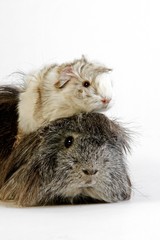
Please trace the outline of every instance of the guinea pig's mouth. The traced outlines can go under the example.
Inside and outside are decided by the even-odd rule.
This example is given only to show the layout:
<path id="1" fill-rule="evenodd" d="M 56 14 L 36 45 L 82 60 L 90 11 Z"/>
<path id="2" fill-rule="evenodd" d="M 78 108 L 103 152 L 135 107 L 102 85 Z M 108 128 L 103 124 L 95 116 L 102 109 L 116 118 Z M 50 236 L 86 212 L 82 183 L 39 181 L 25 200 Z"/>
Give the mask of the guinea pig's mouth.
<path id="1" fill-rule="evenodd" d="M 96 185 L 96 180 L 91 178 L 92 179 L 88 179 L 79 185 L 80 188 L 83 188 L 94 187 L 95 183 Z"/>
<path id="2" fill-rule="evenodd" d="M 81 193 L 79 193 L 83 196 L 90 197 L 92 199 L 96 200 L 96 202 L 106 202 L 106 201 L 103 197 L 99 191 L 97 191 L 96 187 L 92 186 L 94 185 L 90 186 L 88 184 L 88 186 L 86 185 L 85 187 L 81 188 Z"/>
<path id="3" fill-rule="evenodd" d="M 102 110 L 107 110 L 111 108 L 112 104 L 112 100 L 111 99 L 108 103 L 104 104 L 102 104 Z"/>
<path id="4" fill-rule="evenodd" d="M 112 105 L 110 101 L 109 103 L 104 104 L 100 104 L 98 107 L 94 107 L 96 108 L 92 111 L 94 112 L 103 113 L 105 111 L 110 109 Z"/>

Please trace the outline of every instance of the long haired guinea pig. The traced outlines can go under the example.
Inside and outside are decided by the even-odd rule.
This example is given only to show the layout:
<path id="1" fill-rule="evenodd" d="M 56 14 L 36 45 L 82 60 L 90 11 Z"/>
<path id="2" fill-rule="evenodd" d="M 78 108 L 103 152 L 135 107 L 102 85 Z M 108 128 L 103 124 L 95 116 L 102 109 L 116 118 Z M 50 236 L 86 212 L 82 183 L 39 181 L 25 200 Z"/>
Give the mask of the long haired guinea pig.
<path id="1" fill-rule="evenodd" d="M 82 58 L 69 63 L 58 65 L 56 64 L 47 66 L 37 71 L 31 73 L 24 76 L 24 91 L 20 94 L 18 107 L 19 119 L 19 127 L 21 132 L 28 133 L 34 131 L 41 126 L 53 120 L 70 116 L 84 112 L 90 112 L 102 110 L 106 110 L 107 109 L 112 98 L 112 86 L 110 78 L 108 76 L 110 69 L 102 65 L 90 62 L 83 57 Z"/>
<path id="2" fill-rule="evenodd" d="M 86 113 L 58 120 L 50 123 L 47 127 L 42 127 L 35 132 L 25 136 L 11 154 L 7 162 L 4 163 L 0 170 L 0 200 L 6 200 L 11 199 L 20 206 L 30 206 L 54 204 L 75 203 L 106 202 L 109 203 L 129 199 L 131 194 L 131 185 L 126 166 L 125 160 L 126 152 L 130 149 L 129 144 L 128 132 L 117 123 L 110 120 L 102 114 L 98 113 L 93 113 L 85 114 Z"/>

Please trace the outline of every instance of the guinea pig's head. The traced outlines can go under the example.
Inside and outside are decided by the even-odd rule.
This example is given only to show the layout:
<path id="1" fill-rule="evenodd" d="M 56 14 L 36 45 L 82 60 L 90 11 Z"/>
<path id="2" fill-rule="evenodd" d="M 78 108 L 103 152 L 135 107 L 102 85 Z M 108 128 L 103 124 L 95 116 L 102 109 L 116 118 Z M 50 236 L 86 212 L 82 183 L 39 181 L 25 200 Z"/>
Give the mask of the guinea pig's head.
<path id="1" fill-rule="evenodd" d="M 54 165 L 53 172 L 50 176 L 49 184 L 45 185 L 40 196 L 44 196 L 42 203 L 46 199 L 45 195 L 46 189 L 49 194 L 50 202 L 58 202 L 78 203 L 90 201 L 94 202 L 116 202 L 122 200 L 129 199 L 131 192 L 131 184 L 128 175 L 125 162 L 125 156 L 126 150 L 129 150 L 128 135 L 122 127 L 104 116 L 99 114 L 90 114 L 86 115 L 82 115 L 70 118 L 64 122 L 58 121 L 56 122 L 60 124 L 63 131 L 56 132 L 56 134 L 51 132 L 52 126 L 50 124 L 50 132 L 45 140 L 46 144 L 42 155 L 44 159 L 50 159 L 50 163 L 46 172 L 46 175 L 50 170 L 52 165 Z M 53 152 L 54 148 L 55 154 Z"/>
<path id="2" fill-rule="evenodd" d="M 101 110 L 105 110 L 111 105 L 112 95 L 112 84 L 111 80 L 109 76 L 110 69 L 99 64 L 93 63 L 86 60 L 87 59 L 83 57 L 71 63 L 59 65 L 52 71 L 52 70 L 48 72 L 48 79 L 53 80 L 51 79 L 56 79 L 54 82 L 54 90 L 55 88 L 54 95 L 57 90 L 59 97 L 58 101 L 62 103 L 64 107 L 64 102 L 68 104 L 73 110 L 74 108 L 77 113 L 77 109 L 83 112 L 88 112 Z M 55 69 L 56 69 L 56 78 L 55 75 Z"/>
<path id="3" fill-rule="evenodd" d="M 78 116 L 74 116 L 66 119 L 62 119 L 52 123 L 48 126 L 39 130 L 38 133 L 33 133 L 23 140 L 15 152 L 10 163 L 5 175 L 5 182 L 4 186 L 0 192 L 1 199 L 6 199 L 12 196 L 21 205 L 42 205 L 60 203 L 106 202 L 116 202 L 122 200 L 129 199 L 131 192 L 131 186 L 125 163 L 125 151 L 129 149 L 128 140 L 128 136 L 123 128 L 118 124 L 110 120 L 101 114 L 92 113 L 94 114 L 83 114 Z"/>

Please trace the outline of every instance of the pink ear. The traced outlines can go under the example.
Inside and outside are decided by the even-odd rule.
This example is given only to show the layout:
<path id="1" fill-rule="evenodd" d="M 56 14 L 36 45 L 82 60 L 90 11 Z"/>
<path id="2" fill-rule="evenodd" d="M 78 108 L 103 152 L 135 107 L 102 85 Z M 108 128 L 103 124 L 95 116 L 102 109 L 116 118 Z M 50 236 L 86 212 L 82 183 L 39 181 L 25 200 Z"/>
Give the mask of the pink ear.
<path id="1" fill-rule="evenodd" d="M 61 72 L 60 75 L 60 79 L 64 79 L 62 80 L 66 79 L 69 79 L 71 74 L 73 73 L 72 70 L 72 66 L 68 65 L 69 66 L 64 67 Z"/>
<path id="2" fill-rule="evenodd" d="M 54 85 L 58 88 L 60 88 L 64 87 L 64 86 L 71 78 L 72 72 L 73 74 L 72 67 L 73 66 L 69 65 L 65 67 L 61 70 L 58 82 Z"/>
<path id="3" fill-rule="evenodd" d="M 62 72 L 68 74 L 66 73 L 70 74 L 68 73 L 72 73 L 73 70 L 71 65 L 67 65 L 69 66 L 64 67 L 62 71 Z"/>

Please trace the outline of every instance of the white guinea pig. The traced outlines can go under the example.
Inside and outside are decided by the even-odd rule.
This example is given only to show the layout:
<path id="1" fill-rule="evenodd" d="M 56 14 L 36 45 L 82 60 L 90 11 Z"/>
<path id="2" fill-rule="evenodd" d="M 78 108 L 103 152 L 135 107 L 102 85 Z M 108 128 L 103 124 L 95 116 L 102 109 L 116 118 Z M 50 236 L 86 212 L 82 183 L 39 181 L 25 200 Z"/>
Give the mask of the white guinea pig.
<path id="1" fill-rule="evenodd" d="M 18 121 L 19 123 L 18 128 L 20 133 L 29 133 L 35 131 L 36 129 L 49 122 L 64 117 L 68 117 L 83 112 L 94 112 L 107 109 L 112 98 L 112 86 L 111 81 L 108 77 L 109 69 L 99 64 L 93 63 L 88 61 L 82 55 L 82 58 L 69 63 L 58 65 L 49 65 L 36 72 L 24 76 L 24 89 L 19 96 L 18 111 L 19 117 Z"/>

